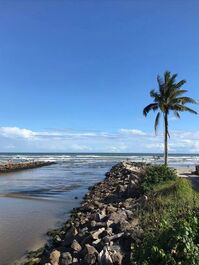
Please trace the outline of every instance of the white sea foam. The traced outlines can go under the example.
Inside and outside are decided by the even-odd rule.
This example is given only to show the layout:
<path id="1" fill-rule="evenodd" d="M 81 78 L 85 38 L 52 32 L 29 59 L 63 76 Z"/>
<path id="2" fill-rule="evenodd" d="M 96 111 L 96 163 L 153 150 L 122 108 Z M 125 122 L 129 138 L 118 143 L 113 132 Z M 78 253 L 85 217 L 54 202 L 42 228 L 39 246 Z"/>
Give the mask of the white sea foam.
<path id="1" fill-rule="evenodd" d="M 34 160 L 45 161 L 52 161 L 69 164 L 74 163 L 78 166 L 83 164 L 108 163 L 108 162 L 112 163 L 128 159 L 137 162 L 160 163 L 164 162 L 163 156 L 159 157 L 158 155 L 154 154 L 149 155 L 143 154 L 80 154 L 75 154 L 0 154 L 0 162 L 4 162 L 10 160 L 15 162 L 24 161 L 30 161 Z M 175 155 L 171 154 L 168 159 L 169 164 L 174 166 L 187 165 L 195 165 L 199 163 L 199 156 L 193 155 L 194 154 L 186 155 Z"/>

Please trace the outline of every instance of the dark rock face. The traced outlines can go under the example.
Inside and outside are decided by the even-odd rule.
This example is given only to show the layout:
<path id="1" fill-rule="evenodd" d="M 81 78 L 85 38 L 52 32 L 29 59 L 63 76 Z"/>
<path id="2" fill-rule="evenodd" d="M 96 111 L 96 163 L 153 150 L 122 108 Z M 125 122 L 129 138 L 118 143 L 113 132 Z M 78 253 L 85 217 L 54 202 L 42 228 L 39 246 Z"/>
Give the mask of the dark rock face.
<path id="1" fill-rule="evenodd" d="M 73 261 L 72 258 L 71 254 L 68 252 L 63 252 L 61 256 L 60 265 L 68 265 L 72 264 Z"/>
<path id="2" fill-rule="evenodd" d="M 86 194 L 81 206 L 73 211 L 70 218 L 66 223 L 63 228 L 53 235 L 53 239 L 58 240 L 58 245 L 54 244 L 40 256 L 40 264 L 63 265 L 73 264 L 86 265 L 94 264 L 99 265 L 125 265 L 130 264 L 131 242 L 130 232 L 134 227 L 138 225 L 138 220 L 134 218 L 134 211 L 139 202 L 138 195 L 141 174 L 143 169 L 135 163 L 127 161 L 119 163 L 112 168 L 106 175 L 105 180 L 90 188 L 90 192 Z"/>

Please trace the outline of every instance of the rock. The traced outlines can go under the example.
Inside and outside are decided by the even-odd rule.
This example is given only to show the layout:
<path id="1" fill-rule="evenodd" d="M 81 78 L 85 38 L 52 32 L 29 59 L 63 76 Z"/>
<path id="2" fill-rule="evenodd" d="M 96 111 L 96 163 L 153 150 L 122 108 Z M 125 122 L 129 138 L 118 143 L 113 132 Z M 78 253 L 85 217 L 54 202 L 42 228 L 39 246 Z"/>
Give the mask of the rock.
<path id="1" fill-rule="evenodd" d="M 112 206 L 113 205 L 109 205 L 107 208 L 107 213 L 110 214 L 117 211 L 117 208 Z"/>
<path id="2" fill-rule="evenodd" d="M 51 252 L 50 257 L 50 261 L 52 265 L 59 265 L 60 253 L 59 251 L 55 250 Z"/>
<path id="3" fill-rule="evenodd" d="M 101 239 L 98 239 L 92 242 L 92 243 L 94 246 L 95 248 L 101 241 Z"/>
<path id="4" fill-rule="evenodd" d="M 107 249 L 107 247 L 106 247 L 99 253 L 98 257 L 98 261 L 100 265 L 113 265 L 113 261 Z"/>
<path id="5" fill-rule="evenodd" d="M 112 220 L 108 220 L 106 223 L 107 227 L 110 227 L 113 223 L 113 221 Z"/>
<path id="6" fill-rule="evenodd" d="M 95 227 L 97 222 L 94 220 L 92 220 L 91 223 L 91 227 Z"/>
<path id="7" fill-rule="evenodd" d="M 123 232 L 110 236 L 106 236 L 103 238 L 104 242 L 109 242 L 113 240 L 115 240 L 120 238 L 125 234 Z"/>
<path id="8" fill-rule="evenodd" d="M 89 255 L 88 254 L 84 257 L 84 261 L 89 265 L 94 264 L 96 264 L 97 259 L 96 255 Z"/>
<path id="9" fill-rule="evenodd" d="M 35 265 L 40 263 L 40 258 L 32 258 L 28 260 L 28 264 L 35 264 Z M 50 265 L 51 265 L 51 264 L 50 263 Z"/>
<path id="10" fill-rule="evenodd" d="M 90 265 L 91 264 L 95 264 L 97 260 L 98 251 L 92 246 L 88 244 L 86 244 L 83 251 L 84 256 L 84 260 L 86 264 Z"/>
<path id="11" fill-rule="evenodd" d="M 108 227 L 110 228 L 108 228 L 102 232 L 100 236 L 101 236 L 102 239 L 103 237 L 112 235 L 112 228 Z"/>
<path id="12" fill-rule="evenodd" d="M 123 257 L 120 252 L 114 251 L 111 255 L 112 259 L 114 264 L 121 265 L 122 263 Z"/>
<path id="13" fill-rule="evenodd" d="M 91 227 L 94 228 L 100 228 L 108 226 L 107 225 L 107 223 L 105 222 L 101 222 L 91 221 Z"/>
<path id="14" fill-rule="evenodd" d="M 98 222 L 102 221 L 103 219 L 106 215 L 98 213 L 96 213 L 95 216 L 95 221 Z"/>
<path id="15" fill-rule="evenodd" d="M 116 192 L 119 193 L 124 193 L 125 191 L 126 190 L 124 185 L 121 185 L 117 186 Z"/>
<path id="16" fill-rule="evenodd" d="M 105 231 L 105 228 L 100 228 L 99 230 L 92 232 L 91 233 L 92 238 L 95 240 L 97 240 L 98 239 L 100 234 L 104 231 Z"/>
<path id="17" fill-rule="evenodd" d="M 95 249 L 96 248 L 88 244 L 86 244 L 83 251 L 84 251 L 84 254 L 87 255 L 88 254 L 89 255 L 98 254 L 98 251 Z"/>
<path id="18" fill-rule="evenodd" d="M 132 219 L 134 215 L 134 213 L 130 210 L 124 210 L 127 215 L 128 219 Z"/>
<path id="19" fill-rule="evenodd" d="M 95 248 L 98 252 L 101 252 L 104 246 L 104 240 L 100 239 L 98 239 L 92 242 L 92 243 Z"/>
<path id="20" fill-rule="evenodd" d="M 66 233 L 64 241 L 64 245 L 69 246 L 71 245 L 73 241 L 75 236 L 78 234 L 77 229 L 73 226 L 71 226 L 71 227 Z"/>
<path id="21" fill-rule="evenodd" d="M 53 239 L 54 246 L 55 245 L 57 246 L 60 245 L 61 241 L 62 241 L 59 235 L 56 235 Z"/>
<path id="22" fill-rule="evenodd" d="M 68 252 L 63 252 L 65 253 L 62 253 L 61 257 L 61 261 L 60 265 L 69 265 L 73 263 L 72 255 Z"/>
<path id="23" fill-rule="evenodd" d="M 100 209 L 101 208 L 103 208 L 103 203 L 100 202 L 96 200 L 92 203 L 96 206 L 96 207 Z"/>
<path id="24" fill-rule="evenodd" d="M 113 265 L 129 264 L 130 260 L 132 237 L 129 236 L 129 230 L 133 230 L 136 239 L 141 232 L 137 229 L 138 220 L 136 220 L 134 215 L 136 207 L 142 206 L 148 197 L 140 197 L 138 186 L 140 182 L 140 177 L 142 173 L 140 166 L 132 162 L 128 161 L 116 164 L 106 175 L 106 179 L 90 188 L 90 192 L 84 196 L 84 200 L 79 208 L 74 208 L 71 214 L 70 220 L 66 222 L 63 228 L 56 231 L 51 235 L 53 247 L 58 250 L 51 251 L 49 262 L 44 265 Z M 52 246 L 50 248 L 46 248 L 46 252 L 43 252 L 41 261 L 46 260 L 42 258 L 49 257 L 49 250 Z M 66 251 L 60 255 L 59 251 Z"/>
<path id="25" fill-rule="evenodd" d="M 111 213 L 108 220 L 113 221 L 113 223 L 118 224 L 116 223 L 120 223 L 126 220 L 127 219 L 127 215 L 126 215 L 125 211 L 119 210 L 121 211 Z"/>
<path id="26" fill-rule="evenodd" d="M 121 254 L 120 247 L 119 249 L 116 245 L 115 247 L 111 246 L 105 246 L 103 250 L 102 250 L 98 256 L 98 261 L 100 265 L 114 265 L 112 264 L 122 265 L 123 259 L 123 255 Z"/>
<path id="27" fill-rule="evenodd" d="M 84 234 L 84 236 L 82 237 L 81 244 L 82 246 L 86 244 L 90 244 L 91 243 L 93 239 L 91 234 L 89 233 L 88 233 Z"/>
<path id="28" fill-rule="evenodd" d="M 101 211 L 101 215 L 105 217 L 106 215 L 106 209 L 104 207 Z"/>
<path id="29" fill-rule="evenodd" d="M 74 251 L 78 252 L 81 251 L 82 247 L 81 246 L 78 242 L 79 241 L 73 240 L 72 245 L 71 243 L 71 247 Z"/>
<path id="30" fill-rule="evenodd" d="M 73 258 L 72 263 L 74 265 L 79 265 L 78 259 L 77 258 Z"/>

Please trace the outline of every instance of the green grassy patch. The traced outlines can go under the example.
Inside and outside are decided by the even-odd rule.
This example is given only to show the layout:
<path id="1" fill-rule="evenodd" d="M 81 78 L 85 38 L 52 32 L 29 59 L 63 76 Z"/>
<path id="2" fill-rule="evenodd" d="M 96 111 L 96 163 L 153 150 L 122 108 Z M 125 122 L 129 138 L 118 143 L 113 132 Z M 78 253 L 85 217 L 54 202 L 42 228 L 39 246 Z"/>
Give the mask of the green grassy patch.
<path id="1" fill-rule="evenodd" d="M 164 208 L 165 204 L 167 206 L 175 206 L 177 205 L 178 207 L 186 205 L 186 206 L 193 207 L 199 206 L 199 197 L 198 192 L 194 191 L 189 180 L 184 178 L 177 178 L 174 180 L 165 182 L 160 184 L 153 187 L 153 191 L 148 195 L 156 198 L 154 199 L 157 200 Z"/>
<path id="2" fill-rule="evenodd" d="M 143 207 L 139 210 L 138 214 L 140 222 L 140 231 L 142 231 L 137 241 L 137 238 L 133 245 L 133 259 L 132 264 L 141 265 L 184 265 L 195 264 L 199 265 L 199 193 L 193 190 L 189 180 L 184 178 L 178 178 L 178 177 L 150 185 L 150 188 L 145 193 L 148 199 Z"/>

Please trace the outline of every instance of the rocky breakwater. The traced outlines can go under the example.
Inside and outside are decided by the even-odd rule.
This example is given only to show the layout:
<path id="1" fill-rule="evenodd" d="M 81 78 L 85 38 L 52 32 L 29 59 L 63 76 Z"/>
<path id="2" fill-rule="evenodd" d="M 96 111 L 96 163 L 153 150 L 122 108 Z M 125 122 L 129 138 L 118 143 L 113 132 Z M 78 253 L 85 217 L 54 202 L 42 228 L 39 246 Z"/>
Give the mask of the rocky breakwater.
<path id="1" fill-rule="evenodd" d="M 85 197 L 80 207 L 73 210 L 70 218 L 61 229 L 55 230 L 50 233 L 52 237 L 51 245 L 46 246 L 42 251 L 31 259 L 28 264 L 63 265 L 88 265 L 92 264 L 105 265 L 126 265 L 130 264 L 132 230 L 136 227 L 138 220 L 134 214 L 136 207 L 144 198 L 139 196 L 139 190 L 140 176 L 143 170 L 142 165 L 128 161 L 119 163 L 113 167 L 110 171 L 106 173 L 106 178 L 101 182 L 92 187 Z"/>
<path id="2" fill-rule="evenodd" d="M 5 164 L 1 164 L 0 167 L 0 173 L 3 173 L 15 171 L 27 169 L 37 168 L 38 167 L 47 166 L 55 163 L 56 162 L 48 161 L 32 161 L 28 162 L 19 162 L 15 163 L 13 162 L 9 162 Z"/>

